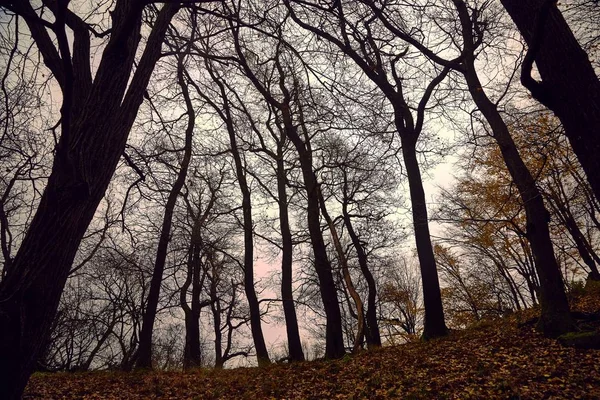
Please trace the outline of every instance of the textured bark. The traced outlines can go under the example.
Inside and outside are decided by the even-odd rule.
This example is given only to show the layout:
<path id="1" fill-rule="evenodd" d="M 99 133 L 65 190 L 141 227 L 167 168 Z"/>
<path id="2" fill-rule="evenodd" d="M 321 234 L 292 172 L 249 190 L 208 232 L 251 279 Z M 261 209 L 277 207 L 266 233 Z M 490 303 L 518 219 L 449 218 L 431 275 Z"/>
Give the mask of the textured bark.
<path id="1" fill-rule="evenodd" d="M 521 157 L 506 125 L 496 106 L 487 96 L 475 69 L 475 39 L 473 35 L 473 26 L 466 4 L 461 0 L 453 0 L 459 14 L 464 44 L 463 72 L 471 95 L 475 103 L 489 124 L 511 177 L 517 188 L 525 210 L 527 223 L 526 234 L 532 250 L 537 274 L 540 280 L 540 295 L 541 313 L 540 326 L 547 336 L 554 337 L 567 332 L 573 328 L 573 323 L 571 319 L 560 268 L 555 257 L 548 224 L 551 217 L 545 207 L 541 193 L 537 187 L 534 179 Z"/>
<path id="2" fill-rule="evenodd" d="M 166 5 L 162 10 L 149 37 L 143 54 L 130 85 L 128 85 L 138 41 L 142 12 L 142 3 L 122 1 L 117 2 L 113 16 L 113 33 L 104 51 L 93 82 L 81 82 L 88 90 L 73 101 L 78 107 L 63 112 L 70 113 L 69 125 L 63 124 L 62 131 L 69 133 L 61 137 L 49 179 L 37 211 L 19 249 L 10 272 L 0 284 L 0 389 L 5 399 L 18 399 L 21 395 L 49 333 L 67 277 L 78 247 L 115 170 L 143 98 L 143 94 L 160 53 L 163 37 L 171 19 L 178 9 L 177 5 Z M 35 20 L 27 20 L 36 35 L 32 35 L 50 69 L 57 72 L 59 83 L 64 75 L 53 65 L 54 53 L 46 48 L 46 43 Z M 23 2 L 14 8 L 27 7 L 29 3 Z M 70 86 L 79 87 L 79 81 Z"/>
<path id="3" fill-rule="evenodd" d="M 600 83 L 586 53 L 580 46 L 558 8 L 555 1 L 541 0 L 501 0 L 529 47 L 528 55 L 529 63 L 524 63 L 521 80 L 536 99 L 553 111 L 563 124 L 566 135 L 584 171 L 596 197 L 600 198 L 600 145 Z M 542 80 L 536 83 L 532 78 L 530 68 L 534 61 Z"/>
<path id="4" fill-rule="evenodd" d="M 154 267 L 144 315 L 136 363 L 136 369 L 152 369 L 152 338 L 159 300 L 169 243 L 171 238 L 171 230 L 174 211 L 177 201 L 186 179 L 192 153 L 192 142 L 196 116 L 183 75 L 183 61 L 180 57 L 178 68 L 178 82 L 184 97 L 188 121 L 185 136 L 184 153 L 176 179 L 169 193 L 165 207 Z"/>

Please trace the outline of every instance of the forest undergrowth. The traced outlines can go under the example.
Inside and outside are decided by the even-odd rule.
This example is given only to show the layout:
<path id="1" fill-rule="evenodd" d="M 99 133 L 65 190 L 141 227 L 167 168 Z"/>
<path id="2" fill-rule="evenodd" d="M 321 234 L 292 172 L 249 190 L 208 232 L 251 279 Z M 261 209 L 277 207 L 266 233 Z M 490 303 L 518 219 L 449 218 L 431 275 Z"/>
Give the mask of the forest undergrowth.
<path id="1" fill-rule="evenodd" d="M 385 399 L 390 398 L 413 399 L 600 399 L 600 350 L 582 349 L 564 346 L 557 340 L 545 338 L 535 330 L 536 309 L 530 309 L 498 319 L 482 321 L 465 330 L 452 332 L 448 337 L 425 342 L 417 341 L 347 356 L 336 361 L 314 361 L 290 364 L 276 364 L 259 368 L 243 368 L 219 370 L 201 369 L 189 371 L 122 372 L 102 371 L 79 373 L 36 373 L 31 377 L 24 399 Z M 600 325 L 600 293 L 588 294 L 571 299 L 575 315 L 587 320 L 579 324 L 582 329 L 597 331 Z"/>

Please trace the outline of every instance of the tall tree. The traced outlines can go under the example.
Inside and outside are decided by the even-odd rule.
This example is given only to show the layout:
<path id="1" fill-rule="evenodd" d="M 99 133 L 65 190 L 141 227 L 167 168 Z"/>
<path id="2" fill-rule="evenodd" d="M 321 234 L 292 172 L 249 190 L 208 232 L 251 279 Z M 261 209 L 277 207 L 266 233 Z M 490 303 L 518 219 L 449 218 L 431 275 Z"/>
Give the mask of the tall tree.
<path id="1" fill-rule="evenodd" d="M 475 68 L 476 49 L 483 40 L 484 26 L 478 18 L 482 10 L 473 11 L 471 15 L 464 0 L 453 0 L 461 26 L 463 45 L 462 72 L 473 100 L 489 124 L 508 170 L 520 194 L 526 213 L 526 236 L 530 243 L 535 259 L 536 268 L 540 281 L 540 302 L 542 310 L 539 325 L 547 336 L 555 337 L 567 332 L 573 327 L 560 269 L 555 256 L 549 228 L 549 214 L 544 204 L 543 198 L 531 173 L 521 157 L 507 126 L 495 104 L 488 97 Z"/>
<path id="2" fill-rule="evenodd" d="M 191 217 L 192 223 L 188 253 L 186 279 L 180 290 L 180 304 L 185 314 L 185 332 L 186 332 L 183 364 L 184 368 L 201 367 L 201 357 L 200 316 L 202 308 L 211 304 L 212 300 L 201 300 L 201 295 L 207 275 L 208 268 L 202 259 L 204 255 L 204 244 L 202 232 L 217 200 L 220 188 L 226 174 L 221 170 L 220 176 L 216 183 L 210 179 L 203 179 L 210 193 L 208 202 L 203 205 L 200 197 L 195 211 L 190 201 L 186 198 L 188 212 Z M 191 306 L 188 302 L 188 292 L 191 286 Z"/>
<path id="3" fill-rule="evenodd" d="M 596 198 L 600 198 L 600 158 L 596 155 L 600 154 L 600 81 L 588 57 L 587 53 L 583 50 L 557 6 L 557 2 L 550 0 L 500 0 L 529 46 L 521 71 L 521 82 L 531 92 L 532 96 L 554 112 L 563 124 L 566 134 L 594 192 Z M 535 80 L 531 75 L 534 61 L 542 81 Z"/>
<path id="4" fill-rule="evenodd" d="M 231 85 L 227 84 L 229 91 L 236 96 L 238 106 L 250 124 L 253 132 L 258 139 L 259 144 L 254 143 L 250 150 L 256 154 L 265 154 L 270 161 L 275 163 L 274 168 L 277 191 L 270 190 L 256 174 L 252 173 L 253 178 L 261 187 L 277 204 L 279 215 L 279 223 L 281 234 L 281 297 L 285 320 L 286 328 L 289 360 L 294 361 L 301 361 L 305 360 L 301 342 L 293 290 L 293 253 L 294 243 L 289 213 L 288 176 L 286 156 L 289 152 L 289 140 L 285 134 L 285 130 L 280 119 L 276 117 L 277 110 L 267 103 L 268 117 L 265 123 L 265 127 L 268 132 L 268 136 L 260 130 L 260 125 Z M 274 150 L 267 144 L 269 137 L 274 143 Z"/>
<path id="5" fill-rule="evenodd" d="M 270 364 L 270 361 L 262 329 L 260 307 L 254 282 L 254 226 L 252 212 L 252 203 L 250 187 L 247 178 L 247 166 L 238 142 L 235 122 L 228 88 L 223 78 L 210 61 L 206 58 L 205 67 L 217 88 L 218 103 L 214 100 L 197 85 L 195 87 L 200 95 L 213 109 L 224 123 L 229 139 L 230 151 L 234 161 L 236 176 L 242 196 L 242 204 L 244 239 L 244 287 L 250 311 L 250 324 L 259 366 Z"/>
<path id="6" fill-rule="evenodd" d="M 405 169 L 407 175 L 411 199 L 413 224 L 422 277 L 425 308 L 425 328 L 423 334 L 424 338 L 432 338 L 447 335 L 447 329 L 445 324 L 438 277 L 429 229 L 427 206 L 417 152 L 417 145 L 422 132 L 428 103 L 436 88 L 445 78 L 449 71 L 447 67 L 435 70 L 432 77 L 421 76 L 427 80 L 421 97 L 416 104 L 409 104 L 405 95 L 406 81 L 401 75 L 398 64 L 406 54 L 407 50 L 392 46 L 392 55 L 384 46 L 388 45 L 387 37 L 378 37 L 378 28 L 368 9 L 355 8 L 355 4 L 342 1 L 334 2 L 332 7 L 325 7 L 316 2 L 302 2 L 295 5 L 287 0 L 285 4 L 289 11 L 292 19 L 302 28 L 331 43 L 356 64 L 362 71 L 383 93 L 393 108 L 395 126 L 400 138 Z"/>
<path id="7" fill-rule="evenodd" d="M 136 363 L 136 368 L 152 369 L 152 339 L 155 321 L 158 308 L 160 292 L 171 234 L 173 216 L 175 207 L 186 180 L 192 154 L 193 135 L 195 127 L 196 112 L 191 100 L 188 87 L 184 73 L 184 65 L 185 57 L 182 53 L 178 56 L 177 69 L 177 80 L 183 96 L 186 108 L 187 124 L 185 131 L 184 148 L 182 159 L 180 163 L 176 178 L 170 190 L 165 206 L 152 277 L 145 310 Z"/>
<path id="8" fill-rule="evenodd" d="M 285 135 L 293 144 L 298 154 L 307 200 L 306 214 L 311 244 L 314 256 L 314 262 L 320 285 L 319 289 L 325 310 L 326 316 L 326 358 L 341 358 L 345 353 L 341 323 L 341 314 L 331 264 L 328 258 L 326 248 L 321 229 L 318 187 L 318 183 L 313 166 L 313 153 L 309 138 L 299 131 L 298 126 L 302 124 L 301 120 L 302 116 L 296 108 L 300 105 L 295 102 L 294 94 L 300 89 L 292 73 L 287 73 L 281 58 L 281 46 L 285 45 L 281 41 L 277 46 L 272 65 L 276 78 L 277 89 L 271 89 L 271 82 L 262 82 L 257 73 L 250 66 L 242 41 L 239 27 L 233 27 L 233 37 L 238 61 L 244 73 L 269 104 L 278 111 L 278 116 L 284 128 Z"/>
<path id="9" fill-rule="evenodd" d="M 350 240 L 351 255 L 346 256 L 350 260 L 356 260 L 367 287 L 366 304 L 365 338 L 369 348 L 381 346 L 381 335 L 379 329 L 377 310 L 377 285 L 372 269 L 373 265 L 369 261 L 369 246 L 374 247 L 365 233 L 371 227 L 378 229 L 385 220 L 388 208 L 392 202 L 399 199 L 393 194 L 397 189 L 398 181 L 392 178 L 390 169 L 394 167 L 388 153 L 381 148 L 380 135 L 371 135 L 365 131 L 356 136 L 343 137 L 332 133 L 323 138 L 320 146 L 324 155 L 323 165 L 327 168 L 323 173 L 322 190 L 341 204 L 341 214 L 339 218 L 343 221 L 341 232 L 345 228 Z M 392 234 L 387 240 L 395 241 Z"/>
<path id="10" fill-rule="evenodd" d="M 329 228 L 331 236 L 341 269 L 343 279 L 347 289 L 354 303 L 356 308 L 357 326 L 357 330 L 352 349 L 352 352 L 357 352 L 361 347 L 365 333 L 365 317 L 364 304 L 352 280 L 348 266 L 348 262 L 347 257 L 342 245 L 335 223 L 331 217 L 326 207 L 326 203 L 320 188 L 319 189 L 319 203 L 322 214 Z"/>
<path id="11" fill-rule="evenodd" d="M 572 326 L 567 299 L 564 290 L 561 273 L 554 254 L 548 223 L 549 214 L 545 207 L 541 194 L 532 175 L 522 159 L 507 127 L 495 103 L 490 100 L 476 70 L 475 64 L 478 48 L 482 45 L 486 31 L 487 21 L 483 20 L 484 7 L 476 8 L 470 13 L 467 4 L 462 0 L 451 0 L 458 14 L 459 30 L 462 41 L 462 48 L 457 49 L 458 57 L 447 61 L 406 32 L 403 26 L 394 22 L 380 9 L 372 6 L 373 10 L 389 29 L 399 37 L 414 45 L 433 61 L 459 72 L 464 76 L 471 97 L 489 125 L 501 152 L 504 161 L 523 201 L 526 212 L 527 224 L 526 234 L 536 260 L 536 268 L 541 281 L 542 315 L 540 325 L 549 336 L 556 336 L 569 330 Z"/>
<path id="12" fill-rule="evenodd" d="M 63 100 L 60 112 L 61 135 L 57 145 L 53 167 L 36 213 L 17 253 L 10 271 L 0 285 L 0 325 L 4 327 L 0 333 L 0 391 L 8 398 L 19 398 L 46 340 L 70 268 L 81 240 L 108 185 L 123 151 L 147 85 L 160 54 L 163 38 L 171 20 L 180 7 L 178 3 L 167 3 L 157 14 L 132 76 L 133 67 L 141 37 L 140 33 L 146 2 L 135 0 L 117 0 L 111 14 L 112 24 L 109 38 L 93 76 L 91 65 L 90 33 L 95 30 L 68 8 L 69 1 L 47 2 L 47 9 L 53 14 L 54 22 L 49 24 L 29 1 L 15 1 L 3 0 L 0 7 L 23 17 L 46 65 L 60 86 Z M 66 33 L 68 28 L 73 32 L 72 36 Z"/>

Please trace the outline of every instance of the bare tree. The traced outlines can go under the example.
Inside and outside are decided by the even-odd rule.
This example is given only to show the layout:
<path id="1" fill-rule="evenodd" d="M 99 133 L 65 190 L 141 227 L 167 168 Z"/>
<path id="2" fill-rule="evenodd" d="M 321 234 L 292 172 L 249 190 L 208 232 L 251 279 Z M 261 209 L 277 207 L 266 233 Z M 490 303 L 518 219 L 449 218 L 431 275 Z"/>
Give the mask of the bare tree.
<path id="1" fill-rule="evenodd" d="M 355 63 L 362 71 L 381 91 L 386 97 L 394 110 L 395 124 L 402 146 L 402 153 L 410 190 L 415 238 L 419 256 L 426 311 L 424 337 L 431 338 L 445 335 L 447 331 L 445 325 L 439 284 L 428 224 L 427 208 L 417 153 L 417 144 L 422 132 L 428 103 L 438 85 L 444 80 L 450 69 L 446 67 L 432 70 L 433 76 L 428 77 L 421 99 L 416 102 L 416 106 L 408 103 L 405 93 L 406 81 L 401 75 L 398 64 L 407 53 L 396 44 L 388 39 L 389 35 L 379 36 L 379 29 L 369 8 L 362 8 L 357 3 L 335 2 L 332 7 L 320 5 L 316 2 L 302 2 L 295 6 L 289 1 L 284 1 L 291 17 L 299 26 L 332 44 Z M 391 52 L 387 48 L 383 50 L 384 46 L 390 46 Z M 424 72 L 426 67 L 422 64 Z"/>
<path id="2" fill-rule="evenodd" d="M 556 1 L 544 0 L 521 1 L 515 0 L 502 0 L 501 2 L 521 33 L 529 47 L 521 68 L 521 82 L 531 92 L 532 96 L 554 112 L 564 125 L 566 135 L 584 171 L 596 197 L 600 199 L 600 177 L 598 173 L 600 162 L 597 156 L 600 152 L 600 82 L 585 50 L 583 50 L 557 6 Z M 538 81 L 532 77 L 532 72 L 534 61 L 542 81 Z"/>
<path id="3" fill-rule="evenodd" d="M 180 7 L 178 3 L 167 3 L 157 14 L 134 73 L 132 73 L 140 39 L 140 31 L 146 2 L 119 0 L 112 11 L 112 28 L 103 35 L 110 35 L 94 75 L 92 75 L 90 34 L 95 31 L 68 7 L 69 1 L 49 2 L 37 10 L 29 1 L 1 1 L 2 8 L 23 17 L 46 65 L 60 86 L 63 99 L 60 122 L 61 132 L 51 173 L 36 213 L 16 255 L 10 272 L 0 285 L 0 324 L 5 327 L 0 334 L 0 390 L 9 398 L 19 398 L 48 335 L 70 267 L 80 242 L 108 185 L 117 165 L 155 65 L 160 55 L 162 42 L 170 21 Z M 53 24 L 44 18 L 49 11 L 52 15 Z M 73 32 L 73 42 L 69 43 L 68 28 Z M 50 34 L 51 30 L 56 36 L 56 46 Z"/>

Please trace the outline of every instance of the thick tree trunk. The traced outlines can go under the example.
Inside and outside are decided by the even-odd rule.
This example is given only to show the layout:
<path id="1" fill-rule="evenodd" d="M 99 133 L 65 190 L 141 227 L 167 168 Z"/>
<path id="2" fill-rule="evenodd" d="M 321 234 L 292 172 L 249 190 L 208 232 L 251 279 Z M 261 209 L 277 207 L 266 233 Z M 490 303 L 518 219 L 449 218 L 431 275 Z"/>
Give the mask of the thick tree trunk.
<path id="1" fill-rule="evenodd" d="M 296 312 L 293 296 L 293 276 L 292 272 L 293 256 L 293 245 L 289 219 L 286 186 L 286 175 L 282 149 L 280 144 L 278 149 L 277 170 L 277 180 L 278 194 L 279 216 L 282 239 L 282 277 L 281 288 L 284 313 L 286 324 L 286 330 L 288 342 L 288 348 L 289 356 L 291 361 L 304 361 L 305 357 L 303 351 L 300 337 Z"/>
<path id="2" fill-rule="evenodd" d="M 554 1 L 542 0 L 500 0 L 530 47 L 530 53 L 542 79 L 541 83 L 536 84 L 531 78 L 530 71 L 525 71 L 522 80 L 535 98 L 553 111 L 563 124 L 565 132 L 595 194 L 596 198 L 600 198 L 600 146 L 600 82 L 590 62 L 587 54 L 580 46 Z"/>
<path id="3" fill-rule="evenodd" d="M 367 283 L 368 289 L 368 298 L 366 318 L 366 336 L 367 344 L 369 348 L 381 347 L 381 338 L 377 318 L 377 309 L 376 305 L 377 295 L 377 290 L 375 280 L 368 265 L 367 256 L 365 252 L 358 236 L 354 229 L 348 209 L 346 194 L 346 189 L 344 192 L 344 200 L 342 206 L 342 211 L 344 222 L 350 236 L 353 245 L 357 253 L 358 260 L 361 271 Z M 347 184 L 345 179 L 344 184 L 345 189 Z"/>
<path id="4" fill-rule="evenodd" d="M 543 198 L 529 170 L 523 161 L 505 123 L 495 105 L 487 96 L 481 84 L 475 68 L 473 31 L 471 18 L 465 3 L 461 0 L 454 0 L 461 22 L 465 49 L 463 63 L 464 68 L 463 72 L 471 95 L 475 103 L 489 124 L 511 177 L 517 188 L 525 210 L 527 224 L 526 233 L 534 257 L 537 274 L 540 280 L 540 294 L 541 316 L 539 325 L 547 336 L 554 337 L 567 332 L 573 327 L 560 269 L 555 257 L 548 224 L 551 216 L 544 206 Z"/>
<path id="5" fill-rule="evenodd" d="M 136 369 L 152 369 L 152 337 L 158 306 L 163 276 L 171 233 L 173 215 L 177 200 L 184 185 L 192 153 L 192 141 L 196 115 L 183 74 L 183 61 L 180 57 L 178 68 L 178 81 L 185 101 L 188 120 L 186 130 L 184 152 L 177 177 L 169 193 L 165 207 L 154 267 L 144 315 L 136 363 Z"/>
<path id="6" fill-rule="evenodd" d="M 139 36 L 142 9 L 120 10 L 125 16 L 115 12 L 114 20 L 122 24 L 113 28 L 113 34 L 104 52 L 92 86 L 84 98 L 77 100 L 78 112 L 71 116 L 71 125 L 63 127 L 63 131 L 69 134 L 61 137 L 51 173 L 36 213 L 19 249 L 10 271 L 0 284 L 0 391 L 5 399 L 19 399 L 43 349 L 41 344 L 45 343 L 70 269 L 81 240 L 112 177 L 143 98 L 143 94 L 160 53 L 161 44 L 168 25 L 179 6 L 172 4 L 163 8 L 148 39 L 147 45 L 128 90 L 125 95 Z"/>
<path id="7" fill-rule="evenodd" d="M 306 152 L 300 153 L 300 160 L 307 196 L 307 217 L 310 237 L 313 248 L 314 261 L 320 285 L 321 298 L 323 302 L 326 315 L 326 350 L 325 357 L 333 359 L 342 357 L 345 353 L 343 338 L 340 307 L 338 302 L 337 293 L 333 276 L 331 265 L 327 257 L 327 252 L 321 230 L 319 215 L 318 192 L 318 186 L 316 178 L 312 169 L 312 157 Z"/>
<path id="8" fill-rule="evenodd" d="M 447 335 L 443 308 L 438 275 L 428 224 L 427 209 L 424 190 L 416 153 L 416 140 L 402 134 L 402 150 L 410 191 L 414 231 L 422 281 L 425 312 L 423 338 L 428 339 Z"/>

